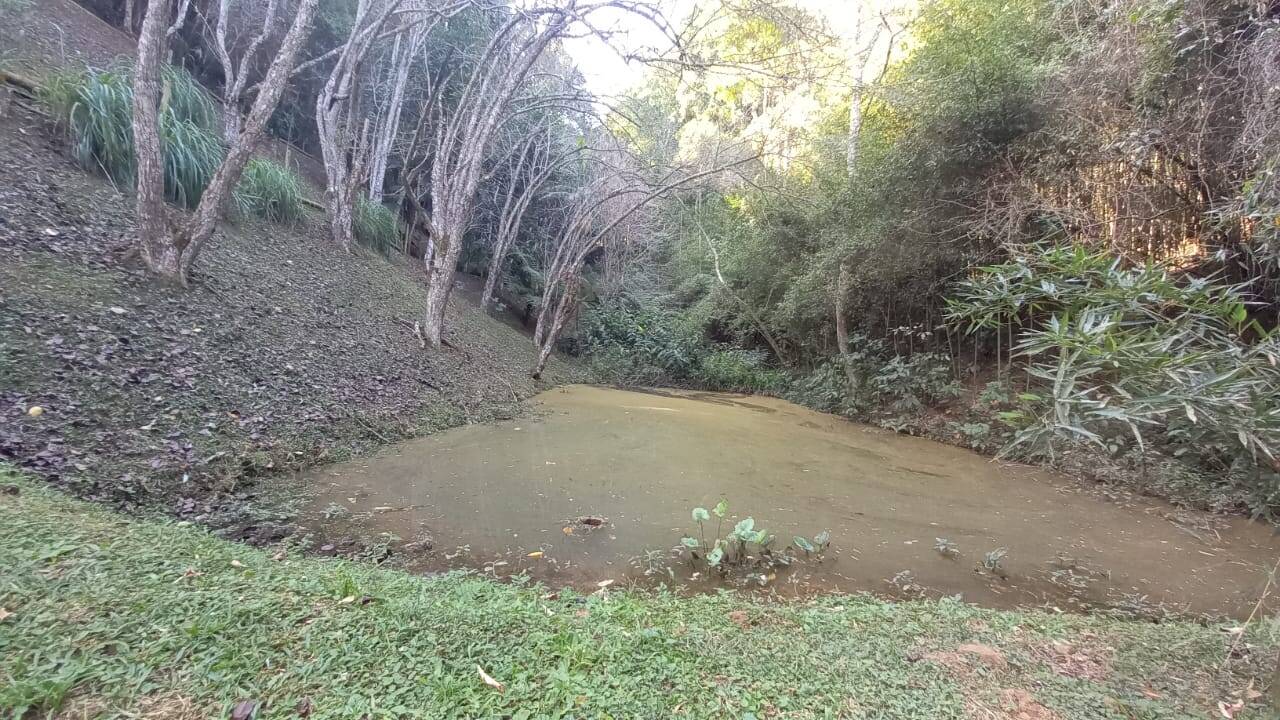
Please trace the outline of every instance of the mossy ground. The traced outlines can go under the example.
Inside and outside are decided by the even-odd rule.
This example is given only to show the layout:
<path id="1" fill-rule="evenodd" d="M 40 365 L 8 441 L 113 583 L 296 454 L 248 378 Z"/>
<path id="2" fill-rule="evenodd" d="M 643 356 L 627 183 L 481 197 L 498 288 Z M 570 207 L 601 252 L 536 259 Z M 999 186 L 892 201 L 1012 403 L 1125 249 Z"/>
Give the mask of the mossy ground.
<path id="1" fill-rule="evenodd" d="M 1155 624 L 1110 618 L 983 610 L 953 601 L 888 603 L 865 597 L 835 596 L 807 602 L 766 602 L 730 593 L 694 597 L 613 589 L 589 596 L 456 574 L 428 579 L 345 561 L 302 558 L 284 548 L 256 549 L 218 539 L 193 525 L 132 520 L 8 473 L 0 499 L 0 701 L 6 717 L 228 717 L 242 700 L 258 703 L 258 718 L 560 717 L 1139 718 L 1207 717 L 1220 702 L 1252 697 L 1265 681 L 1280 643 L 1275 624 L 1253 624 L 1238 642 L 1220 627 L 1182 622 Z M 501 691 L 485 684 L 477 667 L 505 686 Z M 1254 698 L 1253 717 L 1266 713 Z"/>

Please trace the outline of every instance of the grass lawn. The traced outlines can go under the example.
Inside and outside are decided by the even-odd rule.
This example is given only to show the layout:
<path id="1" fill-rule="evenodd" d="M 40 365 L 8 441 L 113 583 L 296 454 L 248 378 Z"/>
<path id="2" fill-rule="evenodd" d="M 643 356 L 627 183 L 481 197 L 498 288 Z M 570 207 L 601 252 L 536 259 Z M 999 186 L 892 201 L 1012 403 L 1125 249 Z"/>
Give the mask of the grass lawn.
<path id="1" fill-rule="evenodd" d="M 1276 623 L 1255 623 L 1235 646 L 1226 625 L 1136 622 L 1110 618 L 981 610 L 954 601 L 888 603 L 865 597 L 834 596 L 808 602 L 763 602 L 732 594 L 693 597 L 612 590 L 587 597 L 459 575 L 430 579 L 348 562 L 314 559 L 222 541 L 195 527 L 126 518 L 0 470 L 0 715 L 0 718 L 56 717 L 259 718 L 577 717 L 632 718 L 1092 718 L 1222 717 L 1217 704 L 1254 697 L 1268 678 L 1280 640 Z M 1260 697 L 1236 717 L 1266 717 Z"/>

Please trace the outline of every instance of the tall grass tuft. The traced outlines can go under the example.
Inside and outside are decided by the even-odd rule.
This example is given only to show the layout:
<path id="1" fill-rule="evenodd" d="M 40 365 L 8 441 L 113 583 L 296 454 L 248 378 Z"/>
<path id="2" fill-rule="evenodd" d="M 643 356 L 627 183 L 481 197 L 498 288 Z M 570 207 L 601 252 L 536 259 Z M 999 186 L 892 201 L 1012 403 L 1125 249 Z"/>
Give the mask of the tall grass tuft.
<path id="1" fill-rule="evenodd" d="M 177 119 L 166 121 L 162 118 L 161 127 L 166 195 L 170 201 L 187 208 L 195 208 L 225 155 L 225 150 L 219 138 L 212 132 L 199 126 L 194 121 Z"/>
<path id="2" fill-rule="evenodd" d="M 303 198 L 302 181 L 296 172 L 273 161 L 255 158 L 249 162 L 234 193 L 234 206 L 241 217 L 260 217 L 274 222 L 293 223 L 300 219 L 303 213 Z"/>
<path id="3" fill-rule="evenodd" d="M 383 205 L 372 202 L 364 197 L 359 197 L 356 204 L 354 222 L 354 235 L 357 242 L 385 254 L 395 248 L 401 236 L 400 225 L 393 211 Z"/>
<path id="4" fill-rule="evenodd" d="M 132 78 L 126 69 L 58 74 L 47 81 L 41 92 L 42 101 L 67 133 L 76 159 L 82 166 L 102 173 L 120 185 L 132 184 L 137 168 L 132 132 Z M 166 196 L 170 201 L 189 208 L 195 206 L 225 153 L 216 131 L 217 113 L 213 101 L 188 73 L 178 68 L 165 68 L 163 102 L 160 117 Z"/>

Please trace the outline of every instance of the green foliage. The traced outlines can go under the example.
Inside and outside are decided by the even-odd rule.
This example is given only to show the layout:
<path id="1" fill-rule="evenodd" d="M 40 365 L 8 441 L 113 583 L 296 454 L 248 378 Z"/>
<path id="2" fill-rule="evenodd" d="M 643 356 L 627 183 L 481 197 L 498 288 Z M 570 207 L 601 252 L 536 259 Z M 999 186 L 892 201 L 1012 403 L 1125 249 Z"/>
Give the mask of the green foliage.
<path id="1" fill-rule="evenodd" d="M 830 534 L 828 530 L 824 530 L 815 535 L 811 540 L 802 536 L 797 536 L 793 538 L 793 544 L 804 552 L 807 558 L 816 555 L 820 560 L 830 545 Z"/>
<path id="2" fill-rule="evenodd" d="M 362 196 L 357 199 L 354 217 L 354 235 L 357 242 L 386 254 L 399 245 L 402 233 L 400 223 L 394 212 L 384 205 L 372 202 Z"/>
<path id="3" fill-rule="evenodd" d="M 167 199 L 185 208 L 195 208 L 199 203 L 200 199 L 225 155 L 225 148 L 216 134 L 190 120 L 174 118 L 166 121 L 162 115 L 161 128 L 162 156 L 164 167 L 164 185 Z"/>
<path id="4" fill-rule="evenodd" d="M 723 521 L 728 511 L 728 501 L 723 498 L 710 512 L 704 507 L 694 507 L 691 512 L 691 517 L 698 527 L 698 537 L 684 536 L 679 545 L 687 552 L 690 563 L 726 576 L 732 573 L 749 573 L 792 564 L 794 558 L 790 545 L 777 552 L 773 547 L 776 537 L 763 528 L 756 528 L 754 518 L 749 517 L 739 520 L 728 533 L 722 535 Z M 793 545 L 804 552 L 806 557 L 816 556 L 820 560 L 830 544 L 830 532 L 823 530 L 811 540 L 800 536 L 794 538 Z M 713 513 L 717 519 L 715 531 L 708 537 L 707 525 Z"/>
<path id="5" fill-rule="evenodd" d="M 787 376 L 780 371 L 764 367 L 764 356 L 761 352 L 732 348 L 712 350 L 703 354 L 697 373 L 697 379 L 705 386 L 725 390 L 762 393 L 775 393 L 784 389 L 788 381 Z"/>
<path id="6" fill-rule="evenodd" d="M 270 160 L 255 158 L 248 163 L 232 198 L 237 211 L 243 217 L 252 216 L 283 223 L 293 223 L 301 219 L 304 210 L 303 199 L 303 182 L 296 172 Z"/>
<path id="7" fill-rule="evenodd" d="M 1280 478 L 1274 464 L 1280 443 L 1280 409 L 1273 400 L 1280 395 L 1280 347 L 1276 336 L 1251 321 L 1240 288 L 1207 279 L 1175 275 L 1154 263 L 1130 267 L 1108 253 L 1075 246 L 1035 246 L 1024 248 L 1005 264 L 981 268 L 974 277 L 958 284 L 950 304 L 952 318 L 973 330 L 1016 321 L 1022 322 L 1016 348 L 1038 386 L 1018 396 L 1021 408 L 1000 414 L 1020 429 L 1006 452 L 1052 453 L 1056 437 L 1083 439 L 1116 454 L 1130 447 L 1143 454 L 1164 445 L 1173 453 L 1220 470 L 1252 489 L 1256 513 L 1273 513 L 1280 508 Z"/>
<path id="8" fill-rule="evenodd" d="M 822 364 L 794 384 L 787 398 L 820 410 L 863 419 L 880 410 L 899 416 L 917 413 L 927 406 L 958 396 L 960 386 L 955 382 L 949 360 L 940 354 L 918 353 L 909 357 L 894 354 L 889 343 L 859 335 L 850 338 L 852 351 Z"/>
<path id="9" fill-rule="evenodd" d="M 600 373 L 624 383 L 644 384 L 662 381 L 677 382 L 688 381 L 696 376 L 704 349 L 700 334 L 677 313 L 655 306 L 641 306 L 623 301 L 595 304 L 584 314 L 582 337 L 584 351 L 592 357 L 593 364 Z"/>
<path id="10" fill-rule="evenodd" d="M 132 78 L 127 70 L 115 70 L 54 74 L 41 89 L 41 100 L 67 134 L 76 160 L 85 168 L 101 172 L 120 186 L 133 184 L 136 166 L 132 129 Z M 160 122 L 166 198 L 189 209 L 195 206 L 226 152 L 213 127 L 217 116 L 212 100 L 191 76 L 181 69 L 169 67 L 164 70 L 164 103 L 160 113 Z"/>

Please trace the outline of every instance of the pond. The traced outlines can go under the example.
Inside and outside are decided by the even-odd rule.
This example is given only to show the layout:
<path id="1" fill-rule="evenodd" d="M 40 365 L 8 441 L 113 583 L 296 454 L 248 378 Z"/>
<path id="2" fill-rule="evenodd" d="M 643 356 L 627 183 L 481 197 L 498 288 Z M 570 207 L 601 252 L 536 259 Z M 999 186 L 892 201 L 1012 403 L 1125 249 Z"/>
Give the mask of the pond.
<path id="1" fill-rule="evenodd" d="M 498 576 L 527 575 L 552 587 L 572 586 L 591 591 L 602 585 L 665 585 L 702 589 L 728 585 L 787 595 L 865 591 L 896 597 L 958 595 L 967 601 L 995 607 L 1042 605 L 1069 611 L 1114 606 L 1137 611 L 1248 615 L 1265 585 L 1267 572 L 1280 556 L 1280 538 L 1260 523 L 1183 511 L 1153 499 L 1104 499 L 1094 488 L 1050 472 L 993 460 L 962 449 L 852 423 L 771 398 L 690 392 L 639 392 L 571 385 L 538 396 L 531 416 L 494 424 L 469 426 L 393 446 L 377 456 L 315 470 L 303 476 L 310 495 L 302 520 L 328 552 L 340 552 L 356 538 L 393 547 L 397 561 L 418 573 L 468 568 Z M 722 573 L 689 561 L 680 538 L 698 535 L 691 508 L 713 507 L 723 498 L 729 507 L 721 535 L 746 516 L 778 538 L 770 549 L 796 559 L 791 564 Z M 829 530 L 830 546 L 820 559 L 790 546 L 796 534 L 809 539 Z M 718 519 L 712 514 L 705 532 L 714 533 Z M 1000 562 L 983 562 L 1004 549 Z"/>

